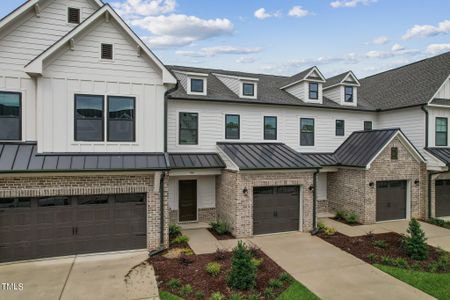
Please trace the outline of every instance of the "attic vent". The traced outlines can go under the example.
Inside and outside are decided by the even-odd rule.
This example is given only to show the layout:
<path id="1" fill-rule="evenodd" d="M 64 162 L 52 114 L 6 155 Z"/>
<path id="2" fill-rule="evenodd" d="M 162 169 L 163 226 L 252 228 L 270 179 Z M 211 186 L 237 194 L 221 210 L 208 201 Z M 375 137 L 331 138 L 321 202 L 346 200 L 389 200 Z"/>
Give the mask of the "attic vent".
<path id="1" fill-rule="evenodd" d="M 80 9 L 74 8 L 70 8 L 69 6 L 68 11 L 68 23 L 77 24 L 81 23 L 80 22 Z"/>
<path id="2" fill-rule="evenodd" d="M 102 59 L 111 60 L 113 59 L 113 45 L 111 44 L 101 44 L 101 57 Z"/>

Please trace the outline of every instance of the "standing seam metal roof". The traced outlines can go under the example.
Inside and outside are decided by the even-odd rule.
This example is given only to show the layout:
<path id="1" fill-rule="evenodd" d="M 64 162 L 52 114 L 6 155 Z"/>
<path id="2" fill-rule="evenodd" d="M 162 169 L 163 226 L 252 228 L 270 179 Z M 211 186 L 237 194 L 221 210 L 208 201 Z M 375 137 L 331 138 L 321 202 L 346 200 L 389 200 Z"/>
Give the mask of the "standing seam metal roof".
<path id="1" fill-rule="evenodd" d="M 426 152 L 427 151 L 440 160 L 445 163 L 445 164 L 450 166 L 450 148 L 426 148 Z"/>

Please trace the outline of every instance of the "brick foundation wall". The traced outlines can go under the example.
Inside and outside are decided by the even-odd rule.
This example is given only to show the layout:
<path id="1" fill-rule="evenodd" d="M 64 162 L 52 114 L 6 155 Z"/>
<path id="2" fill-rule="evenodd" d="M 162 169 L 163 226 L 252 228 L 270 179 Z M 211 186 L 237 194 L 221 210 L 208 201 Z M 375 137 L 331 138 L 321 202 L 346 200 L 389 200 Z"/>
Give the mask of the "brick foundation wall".
<path id="1" fill-rule="evenodd" d="M 328 213 L 329 211 L 329 207 L 328 200 L 317 200 L 317 213 L 319 214 Z"/>
<path id="2" fill-rule="evenodd" d="M 253 188 L 267 186 L 287 186 L 298 185 L 303 186 L 303 231 L 308 231 L 312 229 L 313 192 L 307 188 L 313 184 L 313 172 L 275 172 L 259 173 L 236 172 L 225 170 L 221 176 L 218 176 L 216 184 L 216 203 L 218 219 L 225 220 L 231 224 L 233 235 L 239 238 L 244 237 L 248 237 L 253 235 Z M 243 193 L 244 187 L 248 189 L 248 196 Z"/>
<path id="3" fill-rule="evenodd" d="M 83 174 L 83 175 L 66 176 L 62 175 L 54 176 L 45 176 L 47 175 L 34 176 L 0 177 L 0 198 L 17 197 L 36 197 L 59 196 L 91 195 L 110 194 L 137 193 L 147 193 L 147 246 L 149 250 L 154 250 L 160 247 L 160 194 L 154 192 L 154 175 L 97 175 L 93 176 Z M 168 189 L 167 178 L 164 185 L 165 209 L 165 239 L 164 244 L 168 246 L 168 207 L 167 203 Z"/>
<path id="4" fill-rule="evenodd" d="M 202 208 L 198 209 L 198 222 L 200 222 L 209 223 L 217 220 L 216 213 L 216 208 Z M 178 210 L 170 210 L 170 224 L 177 224 L 179 219 L 178 214 Z"/>

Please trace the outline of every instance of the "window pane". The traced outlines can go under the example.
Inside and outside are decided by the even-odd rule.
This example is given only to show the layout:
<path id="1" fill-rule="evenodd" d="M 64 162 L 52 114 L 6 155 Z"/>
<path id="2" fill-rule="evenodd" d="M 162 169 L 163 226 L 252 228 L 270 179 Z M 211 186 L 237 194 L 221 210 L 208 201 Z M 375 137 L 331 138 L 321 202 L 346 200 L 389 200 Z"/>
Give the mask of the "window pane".
<path id="1" fill-rule="evenodd" d="M 76 131 L 75 140 L 78 141 L 103 141 L 103 120 L 76 120 Z"/>
<path id="2" fill-rule="evenodd" d="M 276 140 L 277 138 L 277 118 L 275 117 L 264 117 L 264 139 L 267 140 Z"/>
<path id="3" fill-rule="evenodd" d="M 398 160 L 398 148 L 396 147 L 392 147 L 391 150 L 391 159 L 394 160 Z"/>
<path id="4" fill-rule="evenodd" d="M 436 118 L 436 146 L 447 146 L 448 142 L 448 119 L 446 118 Z"/>
<path id="5" fill-rule="evenodd" d="M 0 140 L 21 140 L 21 107 L 20 94 L 16 93 L 12 93 L 0 92 Z"/>
<path id="6" fill-rule="evenodd" d="M 31 199 L 29 198 L 4 198 L 0 199 L 0 209 L 15 208 L 27 208 L 31 207 Z"/>
<path id="7" fill-rule="evenodd" d="M 345 134 L 345 121 L 343 120 L 336 120 L 336 135 L 339 136 L 344 136 Z"/>
<path id="8" fill-rule="evenodd" d="M 146 198 L 145 194 L 125 194 L 121 195 L 117 195 L 114 197 L 115 201 L 115 203 L 141 203 L 145 202 L 145 198 Z"/>
<path id="9" fill-rule="evenodd" d="M 300 132 L 301 130 L 300 137 L 300 142 L 301 146 L 314 146 L 314 119 L 303 119 L 303 117 L 300 121 Z"/>
<path id="10" fill-rule="evenodd" d="M 447 146 L 447 133 L 436 132 L 436 146 Z"/>
<path id="11" fill-rule="evenodd" d="M 353 87 L 345 87 L 345 102 L 353 102 Z"/>
<path id="12" fill-rule="evenodd" d="M 198 144 L 198 113 L 185 113 L 181 112 L 179 115 L 179 144 Z"/>
<path id="13" fill-rule="evenodd" d="M 75 141 L 103 141 L 104 139 L 103 105 L 103 96 L 89 95 L 75 95 Z"/>
<path id="14" fill-rule="evenodd" d="M 316 83 L 309 83 L 309 98 L 312 99 L 318 99 L 318 84 Z"/>
<path id="15" fill-rule="evenodd" d="M 180 129 L 180 136 L 179 140 L 180 144 L 188 144 L 193 145 L 197 144 L 197 132 L 196 130 L 184 129 Z"/>
<path id="16" fill-rule="evenodd" d="M 191 79 L 191 92 L 195 92 L 202 93 L 204 92 L 204 86 L 203 88 L 204 82 L 204 80 L 200 79 Z"/>
<path id="17" fill-rule="evenodd" d="M 67 197 L 50 197 L 48 198 L 44 198 L 38 199 L 38 206 L 41 207 L 60 206 L 64 206 L 71 205 L 71 199 L 70 199 Z"/>
<path id="18" fill-rule="evenodd" d="M 95 119 L 99 119 L 103 118 L 103 97 L 101 96 L 77 95 L 75 96 L 76 102 L 76 118 L 79 119 L 86 119 L 86 118 L 90 119 L 94 118 Z"/>
<path id="19" fill-rule="evenodd" d="M 372 122 L 370 121 L 365 121 L 364 124 L 364 129 L 365 131 L 369 131 L 372 130 Z"/>
<path id="20" fill-rule="evenodd" d="M 226 115 L 226 139 L 239 139 L 240 137 L 240 119 L 238 115 Z"/>
<path id="21" fill-rule="evenodd" d="M 108 97 L 108 141 L 121 142 L 130 142 L 135 141 L 135 98 L 127 97 Z"/>
<path id="22" fill-rule="evenodd" d="M 243 95 L 248 96 L 252 96 L 256 95 L 254 93 L 254 84 L 244 83 L 243 86 Z"/>
<path id="23" fill-rule="evenodd" d="M 109 197 L 105 195 L 106 196 L 100 195 L 102 196 L 91 196 L 79 197 L 78 200 L 78 205 L 89 205 L 106 204 L 108 203 L 108 199 Z"/>

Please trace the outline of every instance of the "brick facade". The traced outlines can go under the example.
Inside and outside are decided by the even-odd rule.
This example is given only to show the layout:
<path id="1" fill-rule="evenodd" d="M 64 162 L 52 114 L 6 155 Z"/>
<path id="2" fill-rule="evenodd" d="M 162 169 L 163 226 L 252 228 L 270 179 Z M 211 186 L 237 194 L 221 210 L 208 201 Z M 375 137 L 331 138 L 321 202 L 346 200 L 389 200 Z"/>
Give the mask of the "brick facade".
<path id="1" fill-rule="evenodd" d="M 410 189 L 410 207 L 411 217 L 420 218 L 426 218 L 427 180 L 426 163 L 419 162 L 413 157 L 398 137 L 395 138 L 375 160 L 367 171 L 363 169 L 347 169 L 341 168 L 337 172 L 328 174 L 328 194 L 329 206 L 331 210 L 343 210 L 355 212 L 359 217 L 361 222 L 365 224 L 371 224 L 376 222 L 376 181 L 406 180 Z M 391 147 L 398 147 L 398 160 L 391 160 Z M 374 182 L 373 186 L 369 185 Z M 418 180 L 418 184 L 414 183 Z"/>
<path id="2" fill-rule="evenodd" d="M 209 223 L 217 220 L 216 212 L 216 208 L 214 207 L 212 208 L 202 208 L 198 209 L 198 220 L 196 221 L 200 222 Z M 179 223 L 178 210 L 170 210 L 170 223 L 173 224 Z"/>
<path id="3" fill-rule="evenodd" d="M 237 172 L 228 170 L 224 170 L 221 176 L 218 176 L 216 183 L 216 197 L 217 215 L 218 219 L 226 221 L 231 225 L 233 234 L 238 238 L 252 236 L 253 234 L 253 188 L 267 186 L 290 186 L 297 185 L 303 187 L 303 218 L 301 217 L 303 221 L 303 231 L 308 231 L 312 229 L 313 192 L 308 189 L 313 183 L 313 171 L 305 172 L 258 172 L 254 173 L 246 172 Z M 242 192 L 246 187 L 248 194 L 246 195 Z"/>
<path id="4" fill-rule="evenodd" d="M 158 249 L 160 245 L 160 193 L 154 189 L 154 175 L 90 175 L 86 174 L 80 175 L 44 175 L 40 174 L 39 176 L 12 176 L 0 177 L 0 198 L 17 197 L 36 197 L 59 196 L 92 195 L 134 193 L 147 193 L 147 246 L 150 251 Z M 167 198 L 168 194 L 168 178 L 166 177 L 164 186 L 165 220 L 165 237 L 164 244 L 168 247 L 168 225 L 169 227 Z"/>

